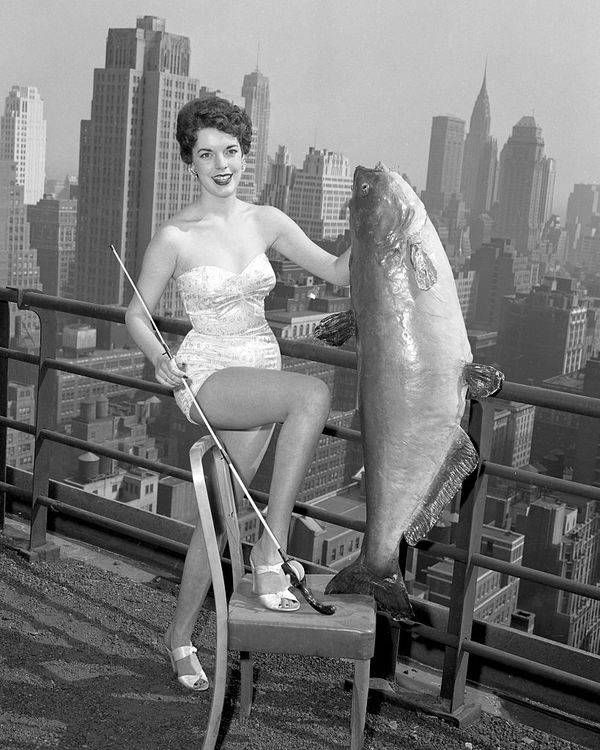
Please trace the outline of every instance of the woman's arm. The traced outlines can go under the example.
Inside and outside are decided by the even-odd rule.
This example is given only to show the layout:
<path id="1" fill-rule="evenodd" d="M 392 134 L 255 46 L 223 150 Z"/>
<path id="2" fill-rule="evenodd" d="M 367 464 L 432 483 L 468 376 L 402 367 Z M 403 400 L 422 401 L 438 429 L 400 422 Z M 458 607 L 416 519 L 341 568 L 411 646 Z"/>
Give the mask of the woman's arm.
<path id="1" fill-rule="evenodd" d="M 173 240 L 173 233 L 177 231 L 172 227 L 167 226 L 158 230 L 145 251 L 141 272 L 137 284 L 138 289 L 149 311 L 153 312 L 161 297 L 165 288 L 175 269 L 177 256 Z M 134 293 L 125 315 L 125 324 L 132 338 L 139 348 L 157 369 L 161 355 L 164 351 L 154 332 L 151 324 L 137 296 Z"/>
<path id="2" fill-rule="evenodd" d="M 349 261 L 351 248 L 348 248 L 339 258 L 327 252 L 313 242 L 295 222 L 280 210 L 273 207 L 263 207 L 265 221 L 272 239 L 270 247 L 315 275 L 333 284 L 340 285 L 346 285 L 350 284 L 349 275 Z"/>

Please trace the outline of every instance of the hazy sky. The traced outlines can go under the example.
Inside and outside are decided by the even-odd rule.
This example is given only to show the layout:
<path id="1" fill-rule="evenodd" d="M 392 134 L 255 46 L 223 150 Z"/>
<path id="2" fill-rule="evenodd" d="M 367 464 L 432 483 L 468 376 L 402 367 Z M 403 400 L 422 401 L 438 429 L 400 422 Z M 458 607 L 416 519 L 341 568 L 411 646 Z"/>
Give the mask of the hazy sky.
<path id="1" fill-rule="evenodd" d="M 239 97 L 244 74 L 255 69 L 260 42 L 260 70 L 271 79 L 270 153 L 280 144 L 287 144 L 298 167 L 309 145 L 343 152 L 352 164 L 372 165 L 379 159 L 406 172 L 420 189 L 425 185 L 431 117 L 451 113 L 468 121 L 481 84 L 486 56 L 488 61 L 487 85 L 491 104 L 491 131 L 502 148 L 515 122 L 533 112 L 545 138 L 546 154 L 556 159 L 557 179 L 555 210 L 563 210 L 574 182 L 600 182 L 600 0 L 325 0 L 9 0 L 0 0 L 0 102 L 13 84 L 37 86 L 47 106 L 47 174 L 51 177 L 77 172 L 80 119 L 89 118 L 94 67 L 103 67 L 108 27 L 133 27 L 139 15 L 156 15 L 166 19 L 166 31 L 190 37 L 192 55 L 191 74 L 204 84 Z"/>

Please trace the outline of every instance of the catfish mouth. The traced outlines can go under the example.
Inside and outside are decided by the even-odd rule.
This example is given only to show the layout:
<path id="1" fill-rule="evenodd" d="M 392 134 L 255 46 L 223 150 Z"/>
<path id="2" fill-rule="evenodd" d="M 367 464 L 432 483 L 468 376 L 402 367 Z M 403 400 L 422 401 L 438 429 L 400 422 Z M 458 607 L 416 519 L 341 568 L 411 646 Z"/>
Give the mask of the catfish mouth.
<path id="1" fill-rule="evenodd" d="M 370 241 L 379 244 L 390 241 L 391 236 L 397 233 L 405 222 L 406 207 L 398 201 L 390 173 L 384 166 L 379 164 L 373 169 L 358 166 L 354 173 L 352 198 L 349 205 L 351 230 L 361 239 Z"/>

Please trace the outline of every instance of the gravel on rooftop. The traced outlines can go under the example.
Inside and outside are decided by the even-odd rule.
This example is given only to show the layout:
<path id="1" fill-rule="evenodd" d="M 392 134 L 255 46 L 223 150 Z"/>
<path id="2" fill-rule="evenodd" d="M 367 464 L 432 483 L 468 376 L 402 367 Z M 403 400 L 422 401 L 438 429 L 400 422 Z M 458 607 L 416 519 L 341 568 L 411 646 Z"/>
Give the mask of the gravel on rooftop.
<path id="1" fill-rule="evenodd" d="M 113 750 L 160 750 L 200 748 L 210 706 L 210 692 L 187 694 L 172 677 L 161 648 L 161 636 L 173 613 L 177 587 L 136 581 L 73 559 L 30 563 L 9 548 L 0 532 L 0 749 Z M 219 748 L 226 750 L 322 750 L 348 747 L 351 693 L 343 689 L 344 680 L 352 676 L 352 663 L 333 660 L 265 654 L 255 656 L 255 702 L 249 719 L 241 719 L 238 709 L 239 671 L 235 652 L 231 652 L 227 691 Z M 477 724 L 461 730 L 429 715 L 403 708 L 374 696 L 369 699 L 364 750 L 582 750 L 579 745 L 485 713 Z M 194 644 L 210 678 L 213 667 L 216 619 L 209 599 L 195 630 Z"/>

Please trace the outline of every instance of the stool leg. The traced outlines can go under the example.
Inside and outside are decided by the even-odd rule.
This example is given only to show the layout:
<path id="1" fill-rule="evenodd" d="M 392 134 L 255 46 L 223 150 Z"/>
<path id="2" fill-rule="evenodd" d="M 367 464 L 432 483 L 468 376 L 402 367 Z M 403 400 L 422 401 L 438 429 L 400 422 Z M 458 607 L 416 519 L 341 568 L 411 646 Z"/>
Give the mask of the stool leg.
<path id="1" fill-rule="evenodd" d="M 354 677 L 352 699 L 351 722 L 351 741 L 350 750 L 362 750 L 364 738 L 364 728 L 366 716 L 366 711 L 369 686 L 370 660 L 355 660 Z"/>
<path id="2" fill-rule="evenodd" d="M 250 714 L 252 705 L 253 693 L 253 667 L 254 663 L 253 658 L 250 653 L 243 650 L 240 654 L 240 668 L 241 676 L 240 699 L 240 707 L 241 715 L 247 718 Z"/>

